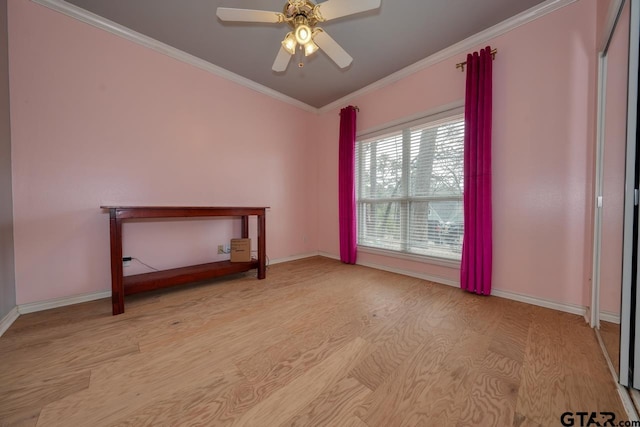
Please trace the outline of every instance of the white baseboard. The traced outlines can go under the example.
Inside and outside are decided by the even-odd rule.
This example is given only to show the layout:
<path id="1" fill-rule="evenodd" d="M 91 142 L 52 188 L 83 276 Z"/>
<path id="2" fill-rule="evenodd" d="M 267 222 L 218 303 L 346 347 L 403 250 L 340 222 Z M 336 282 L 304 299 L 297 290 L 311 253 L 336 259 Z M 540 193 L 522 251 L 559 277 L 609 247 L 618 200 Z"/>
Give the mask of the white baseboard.
<path id="1" fill-rule="evenodd" d="M 579 315 L 585 317 L 586 309 L 584 306 L 566 303 L 561 303 L 540 298 L 511 292 L 494 289 L 491 293 L 492 295 L 529 304 L 564 312 Z"/>
<path id="2" fill-rule="evenodd" d="M 314 252 L 313 252 L 297 255 L 281 258 L 276 259 L 274 260 L 270 260 L 269 265 L 272 265 L 287 262 L 303 259 L 312 257 L 320 255 L 318 254 L 320 253 L 316 251 Z"/>
<path id="3" fill-rule="evenodd" d="M 600 319 L 601 321 L 605 321 L 610 323 L 619 324 L 621 323 L 621 319 L 620 314 L 618 314 L 602 311 L 604 312 L 600 312 Z"/>
<path id="4" fill-rule="evenodd" d="M 584 317 L 587 309 L 583 306 L 565 303 L 561 303 L 540 298 L 501 290 L 493 289 L 491 294 L 495 296 L 555 310 L 569 313 L 579 315 Z M 460 287 L 459 280 L 453 280 L 432 275 L 401 269 L 386 266 L 380 264 L 364 262 L 357 262 L 358 265 L 396 273 L 454 287 Z M 318 255 L 334 259 L 339 259 L 338 256 L 320 251 Z"/>
<path id="5" fill-rule="evenodd" d="M 15 321 L 19 316 L 18 308 L 16 307 L 15 307 L 0 320 L 0 337 L 1 337 Z"/>
<path id="6" fill-rule="evenodd" d="M 327 252 L 319 251 L 318 254 L 320 256 L 336 260 L 340 260 L 340 257 L 338 256 Z"/>
<path id="7" fill-rule="evenodd" d="M 40 302 L 30 303 L 18 305 L 18 313 L 23 314 L 31 313 L 65 306 L 111 297 L 111 291 L 105 291 L 96 293 L 84 294 L 68 297 L 59 298 Z"/>

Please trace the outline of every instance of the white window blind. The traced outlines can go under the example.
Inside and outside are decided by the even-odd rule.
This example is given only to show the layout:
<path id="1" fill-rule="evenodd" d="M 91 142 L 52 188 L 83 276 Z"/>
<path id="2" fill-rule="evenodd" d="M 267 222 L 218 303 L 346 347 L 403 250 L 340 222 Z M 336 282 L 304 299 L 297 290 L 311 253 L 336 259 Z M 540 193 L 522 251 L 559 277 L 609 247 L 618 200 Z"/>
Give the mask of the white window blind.
<path id="1" fill-rule="evenodd" d="M 358 245 L 432 257 L 459 260 L 461 253 L 463 226 L 463 209 L 462 205 L 463 171 L 464 120 L 461 114 L 442 119 L 416 124 L 368 139 L 358 140 L 356 154 L 356 168 L 358 235 Z"/>

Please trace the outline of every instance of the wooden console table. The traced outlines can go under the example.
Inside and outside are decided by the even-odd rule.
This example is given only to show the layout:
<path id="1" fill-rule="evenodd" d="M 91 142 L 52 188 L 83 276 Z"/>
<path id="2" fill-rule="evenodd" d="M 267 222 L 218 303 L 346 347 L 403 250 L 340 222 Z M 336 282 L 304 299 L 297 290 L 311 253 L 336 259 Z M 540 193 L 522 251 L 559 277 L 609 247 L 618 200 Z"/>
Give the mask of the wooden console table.
<path id="1" fill-rule="evenodd" d="M 265 213 L 266 207 L 161 207 L 139 206 L 100 206 L 110 211 L 110 238 L 111 260 L 112 296 L 113 315 L 124 313 L 124 296 L 147 291 L 246 271 L 256 268 L 258 279 L 264 279 L 266 275 L 266 266 Z M 249 216 L 257 216 L 258 252 L 258 258 L 247 262 L 238 262 L 222 261 L 123 277 L 122 221 L 129 219 L 178 218 L 207 217 L 240 217 L 242 222 L 241 233 L 243 238 L 249 238 Z"/>

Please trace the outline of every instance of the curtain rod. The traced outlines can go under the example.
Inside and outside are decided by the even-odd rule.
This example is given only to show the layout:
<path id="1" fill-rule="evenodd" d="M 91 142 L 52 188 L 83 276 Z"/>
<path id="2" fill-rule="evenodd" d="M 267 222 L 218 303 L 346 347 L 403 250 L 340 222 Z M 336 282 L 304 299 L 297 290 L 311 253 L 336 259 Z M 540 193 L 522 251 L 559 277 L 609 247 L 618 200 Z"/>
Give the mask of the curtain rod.
<path id="1" fill-rule="evenodd" d="M 468 63 L 465 60 L 464 62 L 458 63 L 456 65 L 456 69 L 461 69 L 461 72 L 464 72 L 465 65 Z M 495 57 L 498 51 L 496 50 L 498 49 L 492 49 L 490 53 L 492 57 L 493 60 L 495 60 Z"/>

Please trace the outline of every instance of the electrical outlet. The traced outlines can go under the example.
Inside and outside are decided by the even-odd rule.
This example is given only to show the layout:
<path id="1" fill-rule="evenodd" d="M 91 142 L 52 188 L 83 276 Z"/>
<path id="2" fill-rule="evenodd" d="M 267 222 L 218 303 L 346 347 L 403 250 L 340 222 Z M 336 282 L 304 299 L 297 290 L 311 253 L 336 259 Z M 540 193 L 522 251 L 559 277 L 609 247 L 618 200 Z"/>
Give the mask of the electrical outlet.
<path id="1" fill-rule="evenodd" d="M 130 266 L 132 259 L 132 257 L 123 257 L 123 267 L 127 267 Z"/>
<path id="2" fill-rule="evenodd" d="M 224 254 L 225 253 L 224 250 L 224 245 L 218 245 L 218 252 L 216 253 L 220 254 Z"/>

